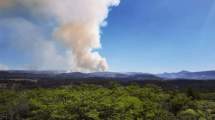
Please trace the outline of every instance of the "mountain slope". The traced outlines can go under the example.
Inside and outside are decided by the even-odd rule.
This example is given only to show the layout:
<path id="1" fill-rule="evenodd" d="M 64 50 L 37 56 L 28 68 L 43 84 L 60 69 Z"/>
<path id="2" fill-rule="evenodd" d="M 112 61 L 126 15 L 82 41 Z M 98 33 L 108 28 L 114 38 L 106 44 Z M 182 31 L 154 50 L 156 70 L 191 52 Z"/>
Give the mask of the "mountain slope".
<path id="1" fill-rule="evenodd" d="M 206 80 L 215 79 L 215 71 L 206 71 L 194 72 L 184 71 L 180 71 L 182 72 L 174 73 L 168 73 L 158 74 L 157 76 L 164 78 L 173 79 L 179 78 L 186 79 L 193 79 L 202 80 Z"/>
<path id="2" fill-rule="evenodd" d="M 66 80 L 80 79 L 84 80 L 85 79 L 94 78 L 106 80 L 106 79 L 117 80 L 161 80 L 161 78 L 151 74 L 137 73 L 131 73 L 133 74 L 127 73 L 108 72 L 102 72 L 88 73 L 74 72 L 68 73 L 64 72 L 46 71 L 0 71 L 0 80 L 21 79 L 46 79 L 63 80 L 68 79 Z"/>

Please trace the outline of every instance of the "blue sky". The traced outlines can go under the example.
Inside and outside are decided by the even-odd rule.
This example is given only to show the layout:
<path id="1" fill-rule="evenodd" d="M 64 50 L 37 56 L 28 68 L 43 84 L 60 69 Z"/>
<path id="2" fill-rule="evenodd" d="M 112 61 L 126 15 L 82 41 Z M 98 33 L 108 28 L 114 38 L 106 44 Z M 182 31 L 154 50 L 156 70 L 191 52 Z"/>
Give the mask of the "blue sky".
<path id="1" fill-rule="evenodd" d="M 113 71 L 131 71 L 154 72 L 154 73 L 161 72 L 170 72 L 184 70 L 189 70 L 194 71 L 215 69 L 215 57 L 214 53 L 215 47 L 215 1 L 211 0 L 139 0 L 123 0 L 119 7 L 113 9 L 108 19 L 109 25 L 103 29 L 103 39 L 102 37 L 103 48 L 101 52 L 106 56 Z"/>
<path id="2" fill-rule="evenodd" d="M 107 60 L 110 68 L 109 71 L 128 72 L 148 72 L 152 73 L 169 72 L 173 72 L 183 70 L 197 71 L 204 70 L 215 70 L 215 53 L 214 55 L 215 47 L 215 0 L 122 0 L 119 6 L 112 9 L 107 20 L 108 22 L 108 26 L 102 28 L 102 35 L 101 37 L 102 47 L 99 51 Z M 11 31 L 6 29 L 7 28 L 0 27 L 0 64 L 6 65 L 12 68 L 29 63 L 30 59 L 29 55 L 24 54 L 9 45 L 8 41 Z M 0 12 L 0 16 L 11 16 L 4 12 Z M 49 31 L 49 27 L 42 25 L 45 29 L 44 33 Z M 21 14 L 27 18 L 32 19 L 25 13 L 21 12 Z"/>

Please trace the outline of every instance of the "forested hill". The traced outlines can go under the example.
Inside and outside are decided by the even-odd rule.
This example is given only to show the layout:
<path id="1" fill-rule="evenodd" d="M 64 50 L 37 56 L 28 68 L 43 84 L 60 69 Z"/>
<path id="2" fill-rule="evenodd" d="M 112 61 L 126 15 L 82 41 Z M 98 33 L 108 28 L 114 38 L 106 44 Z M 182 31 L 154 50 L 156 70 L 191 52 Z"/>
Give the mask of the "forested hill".
<path id="1" fill-rule="evenodd" d="M 114 74 L 104 73 L 100 76 L 94 76 L 99 74 L 97 73 L 91 74 L 87 77 L 82 73 L 64 73 L 44 71 L 43 72 L 21 71 L 2 71 L 0 75 L 0 119 L 5 120 L 215 120 L 215 80 L 200 80 L 180 79 L 168 80 L 148 74 L 141 74 L 142 76 L 137 79 L 134 77 L 127 77 L 123 74 L 118 73 Z M 134 76 L 132 72 L 128 75 Z"/>
<path id="2" fill-rule="evenodd" d="M 47 88 L 51 88 L 69 85 L 90 84 L 106 86 L 110 86 L 114 83 L 120 84 L 125 86 L 127 85 L 136 84 L 140 85 L 153 84 L 161 87 L 165 89 L 173 89 L 171 90 L 180 89 L 185 89 L 190 87 L 197 90 L 206 91 L 211 91 L 215 90 L 215 80 L 206 80 L 176 79 L 166 79 L 158 77 L 154 75 L 149 74 L 133 73 L 121 74 L 123 73 L 112 73 L 108 72 L 104 73 L 77 73 L 79 72 L 73 73 L 67 73 L 44 71 L 1 71 L 0 74 L 0 88 L 16 88 L 20 89 L 27 88 L 41 88 L 39 87 Z"/>
<path id="3" fill-rule="evenodd" d="M 154 85 L 146 85 L 142 86 L 136 85 L 122 86 L 118 84 L 113 84 L 109 87 L 103 87 L 99 85 L 79 84 L 81 85 L 70 85 L 54 88 L 45 88 L 16 90 L 12 89 L 0 89 L 0 118 L 3 120 L 214 120 L 215 118 L 215 97 L 214 99 L 215 92 L 206 92 L 196 91 L 190 88 L 185 91 L 173 90 L 166 90 Z"/>
<path id="4" fill-rule="evenodd" d="M 62 80 L 68 79 L 66 80 L 83 79 L 88 79 L 93 78 L 106 79 L 125 80 L 159 80 L 163 79 L 153 74 L 137 73 L 126 73 L 108 72 L 100 72 L 88 73 L 74 72 L 66 73 L 68 72 L 50 71 L 0 71 L 0 80 L 17 79 L 30 79 L 45 80 L 50 79 L 55 80 L 53 79 Z"/>

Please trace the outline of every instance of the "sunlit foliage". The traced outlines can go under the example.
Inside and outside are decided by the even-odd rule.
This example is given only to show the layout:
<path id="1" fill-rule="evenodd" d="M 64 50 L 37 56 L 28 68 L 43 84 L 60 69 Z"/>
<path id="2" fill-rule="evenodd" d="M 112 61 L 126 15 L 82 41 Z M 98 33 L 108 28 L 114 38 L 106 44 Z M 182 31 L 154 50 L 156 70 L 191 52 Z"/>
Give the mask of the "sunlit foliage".
<path id="1" fill-rule="evenodd" d="M 207 93 L 204 93 L 204 98 L 196 98 L 191 90 L 185 92 L 165 90 L 153 85 L 149 85 L 142 87 L 135 85 L 126 86 L 114 85 L 111 87 L 104 87 L 97 85 L 81 85 L 77 86 L 68 86 L 57 88 L 46 88 L 23 90 L 18 91 L 12 90 L 0 90 L 0 115 L 1 119 L 20 120 L 90 120 L 215 120 L 215 100 L 206 99 L 205 97 Z"/>

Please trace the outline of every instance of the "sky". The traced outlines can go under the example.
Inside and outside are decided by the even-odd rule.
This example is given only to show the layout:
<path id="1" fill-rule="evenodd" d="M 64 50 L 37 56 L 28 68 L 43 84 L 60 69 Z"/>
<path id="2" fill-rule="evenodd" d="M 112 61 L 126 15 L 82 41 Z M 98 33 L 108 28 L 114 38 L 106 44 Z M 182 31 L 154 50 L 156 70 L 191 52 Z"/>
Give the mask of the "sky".
<path id="1" fill-rule="evenodd" d="M 109 15 L 106 19 L 108 25 L 101 27 L 101 44 L 102 48 L 97 51 L 105 58 L 109 67 L 108 71 L 123 72 L 145 72 L 150 73 L 173 72 L 184 70 L 192 71 L 213 70 L 215 69 L 215 23 L 215 0 L 121 0 L 120 4 L 116 7 L 111 8 Z M 20 8 L 19 10 L 3 11 L 0 10 L 0 69 L 25 69 L 36 58 L 31 56 L 32 52 L 25 51 L 23 52 L 22 47 L 18 49 L 15 47 L 17 43 L 10 44 L 16 37 L 14 29 L 10 29 L 11 23 L 4 19 L 16 16 L 16 20 L 21 17 L 37 23 L 43 29 L 38 33 L 36 28 L 32 27 L 23 27 L 28 31 L 31 30 L 36 32 L 36 36 L 41 36 L 39 34 L 48 34 L 55 23 L 55 21 L 49 22 L 49 24 L 45 24 L 36 18 L 31 16 L 25 11 Z M 64 49 L 59 43 L 57 47 L 60 54 Z M 20 26 L 23 22 L 23 26 L 25 26 L 23 20 L 20 20 L 19 24 L 11 22 L 16 26 Z M 53 41 L 48 40 L 52 37 L 45 35 L 46 37 L 41 39 L 47 39 L 47 44 Z M 32 38 L 30 36 L 23 42 L 26 43 L 24 47 L 28 46 L 28 39 Z M 58 58 L 60 62 L 65 62 L 63 56 L 62 58 Z M 53 51 L 52 45 L 48 45 L 50 50 Z M 50 62 L 45 62 L 41 65 L 51 64 L 49 59 Z M 54 69 L 58 67 L 53 61 Z M 36 42 L 40 46 L 45 43 Z M 41 61 L 40 58 L 36 63 Z M 35 47 L 36 46 L 30 46 L 30 48 Z M 66 67 L 66 65 L 62 65 L 62 67 Z"/>

